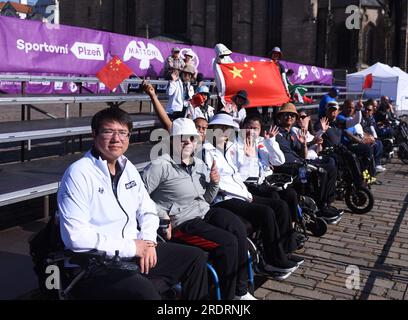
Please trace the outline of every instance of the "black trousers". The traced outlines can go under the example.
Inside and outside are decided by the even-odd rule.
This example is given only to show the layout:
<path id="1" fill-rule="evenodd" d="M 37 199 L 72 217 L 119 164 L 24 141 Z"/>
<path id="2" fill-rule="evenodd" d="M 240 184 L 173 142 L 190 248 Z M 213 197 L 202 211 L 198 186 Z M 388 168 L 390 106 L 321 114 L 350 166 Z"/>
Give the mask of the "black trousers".
<path id="1" fill-rule="evenodd" d="M 132 299 L 139 300 L 161 300 L 160 285 L 164 281 L 169 287 L 181 281 L 182 287 L 182 298 L 192 300 L 206 299 L 208 295 L 208 283 L 206 263 L 207 259 L 206 255 L 201 249 L 184 245 L 172 243 L 158 243 L 157 250 L 157 265 L 146 274 L 148 275 L 130 271 L 114 270 L 101 267 L 93 271 L 89 277 L 79 282 L 74 288 L 73 294 L 77 299 L 120 300 Z"/>
<path id="2" fill-rule="evenodd" d="M 259 188 L 248 185 L 248 190 L 254 195 L 266 198 L 277 200 L 281 199 L 285 201 L 288 205 L 291 217 L 292 222 L 297 220 L 298 201 L 298 197 L 297 193 L 293 188 L 289 187 L 280 191 L 275 191 L 272 189 L 267 187 L 265 188 Z"/>
<path id="3" fill-rule="evenodd" d="M 322 159 L 317 159 L 310 162 L 315 165 L 324 169 L 324 170 L 320 171 L 317 173 L 319 181 L 319 186 L 317 192 L 317 205 L 320 207 L 328 205 L 333 202 L 336 198 L 336 189 L 337 169 L 336 164 L 334 159 L 330 157 L 326 157 Z"/>
<path id="4" fill-rule="evenodd" d="M 281 199 L 275 199 L 253 195 L 253 202 L 256 203 L 265 205 L 271 208 L 275 212 L 276 220 L 278 225 L 279 231 L 280 236 L 279 241 L 282 245 L 285 252 L 288 253 L 295 251 L 297 249 L 296 234 L 294 229 L 293 229 L 291 216 L 289 208 L 287 202 Z"/>
<path id="5" fill-rule="evenodd" d="M 243 218 L 251 224 L 254 230 L 261 230 L 261 236 L 264 249 L 264 258 L 268 264 L 271 264 L 277 266 L 281 266 L 287 262 L 287 256 L 284 250 L 276 216 L 274 210 L 269 206 L 254 202 L 250 203 L 239 199 L 232 199 L 228 200 L 222 201 L 214 205 L 216 207 L 223 208 L 228 210 Z"/>
<path id="6" fill-rule="evenodd" d="M 375 170 L 372 163 L 373 159 L 373 149 L 370 145 L 364 144 L 350 144 L 346 147 L 351 151 L 357 155 L 361 162 L 363 167 L 363 170 L 367 170 L 369 171 L 371 175 L 375 175 Z"/>
<path id="7" fill-rule="evenodd" d="M 173 240 L 184 243 L 197 246 L 202 249 L 209 252 L 209 257 L 216 270 L 219 277 L 221 293 L 223 299 L 229 300 L 233 299 L 235 295 L 243 295 L 247 293 L 247 288 L 248 274 L 247 270 L 248 256 L 247 257 L 248 246 L 246 238 L 246 228 L 240 218 L 228 210 L 221 208 L 211 208 L 206 215 L 204 220 L 198 218 L 187 221 L 173 230 Z"/>

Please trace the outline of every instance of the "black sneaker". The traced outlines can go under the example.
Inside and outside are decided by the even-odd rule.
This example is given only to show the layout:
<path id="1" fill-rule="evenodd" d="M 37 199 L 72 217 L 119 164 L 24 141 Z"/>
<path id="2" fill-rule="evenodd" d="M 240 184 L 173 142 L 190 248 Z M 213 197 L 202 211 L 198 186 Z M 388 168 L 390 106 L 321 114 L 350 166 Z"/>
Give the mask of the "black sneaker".
<path id="1" fill-rule="evenodd" d="M 288 259 L 294 262 L 299 266 L 304 263 L 304 259 L 301 257 L 293 254 L 289 254 L 288 257 Z"/>
<path id="2" fill-rule="evenodd" d="M 339 214 L 333 210 L 331 210 L 327 207 L 323 207 L 318 211 L 316 212 L 316 216 L 322 218 L 327 222 L 331 221 L 336 220 L 339 218 Z"/>
<path id="3" fill-rule="evenodd" d="M 297 263 L 289 259 L 285 261 L 287 262 L 274 263 L 274 265 L 268 264 L 266 263 L 262 265 L 262 268 L 265 272 L 270 273 L 286 273 L 295 271 L 298 267 Z"/>
<path id="4" fill-rule="evenodd" d="M 344 214 L 344 210 L 336 208 L 336 207 L 329 205 L 326 207 L 330 210 L 331 210 L 336 213 L 340 216 L 342 216 Z"/>
<path id="5" fill-rule="evenodd" d="M 339 216 L 337 217 L 339 218 L 328 221 L 326 219 L 326 223 L 329 225 L 335 225 L 339 223 L 342 218 L 343 217 Z"/>

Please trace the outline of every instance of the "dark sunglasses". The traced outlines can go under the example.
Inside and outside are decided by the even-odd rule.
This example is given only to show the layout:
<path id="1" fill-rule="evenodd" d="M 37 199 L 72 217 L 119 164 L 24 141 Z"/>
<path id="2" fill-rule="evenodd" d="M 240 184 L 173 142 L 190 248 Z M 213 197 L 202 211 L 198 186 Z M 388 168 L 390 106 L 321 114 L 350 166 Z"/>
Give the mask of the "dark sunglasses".
<path id="1" fill-rule="evenodd" d="M 189 142 L 193 143 L 197 141 L 197 137 L 195 136 L 182 136 L 181 139 L 181 143 L 184 143 L 182 144 Z"/>
<path id="2" fill-rule="evenodd" d="M 302 118 L 300 119 L 304 119 L 310 116 L 306 115 L 302 115 L 298 117 Z"/>
<path id="3" fill-rule="evenodd" d="M 297 115 L 294 113 L 283 113 L 283 114 L 284 117 L 288 117 L 295 118 Z"/>

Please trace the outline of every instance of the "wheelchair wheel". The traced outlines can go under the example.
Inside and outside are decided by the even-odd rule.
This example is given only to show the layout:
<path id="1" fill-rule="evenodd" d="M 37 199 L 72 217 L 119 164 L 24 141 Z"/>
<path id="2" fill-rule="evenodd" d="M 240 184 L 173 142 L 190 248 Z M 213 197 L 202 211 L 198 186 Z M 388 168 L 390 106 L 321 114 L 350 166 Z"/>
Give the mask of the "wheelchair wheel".
<path id="1" fill-rule="evenodd" d="M 248 246 L 248 251 L 249 251 L 252 262 L 252 263 L 254 267 L 258 265 L 260 260 L 259 253 L 258 249 L 257 248 L 253 241 L 251 239 L 247 238 Z"/>
<path id="2" fill-rule="evenodd" d="M 345 198 L 345 202 L 348 208 L 354 213 L 360 214 L 364 214 L 368 212 L 373 208 L 374 202 L 374 198 L 371 192 L 368 188 L 362 186 L 358 188 L 350 188 L 346 191 Z"/>
<path id="3" fill-rule="evenodd" d="M 320 237 L 324 235 L 327 231 L 327 224 L 324 219 L 317 217 L 312 219 L 311 220 L 307 225 L 307 229 L 314 235 L 312 236 Z"/>

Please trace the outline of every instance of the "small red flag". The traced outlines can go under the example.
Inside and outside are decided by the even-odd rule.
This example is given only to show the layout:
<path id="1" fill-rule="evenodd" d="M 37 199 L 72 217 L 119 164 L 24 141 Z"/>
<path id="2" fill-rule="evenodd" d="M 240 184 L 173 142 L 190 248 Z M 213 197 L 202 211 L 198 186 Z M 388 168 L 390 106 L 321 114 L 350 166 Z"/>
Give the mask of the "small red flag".
<path id="1" fill-rule="evenodd" d="M 121 82 L 127 78 L 134 73 L 129 67 L 116 56 L 114 56 L 103 68 L 96 73 L 96 77 L 107 86 L 110 90 L 114 90 Z"/>
<path id="2" fill-rule="evenodd" d="M 363 86 L 363 90 L 366 89 L 372 88 L 373 80 L 373 76 L 371 72 L 369 75 L 368 73 L 365 77 Z"/>
<path id="3" fill-rule="evenodd" d="M 236 94 L 240 90 L 246 90 L 247 92 L 250 105 L 246 107 L 271 106 L 280 106 L 290 100 L 286 92 L 278 67 L 274 62 L 260 61 L 256 61 L 254 62 L 248 62 L 221 64 L 219 65 L 221 70 L 222 76 L 224 80 L 225 90 L 223 93 L 227 102 L 231 101 L 232 96 Z"/>
<path id="4" fill-rule="evenodd" d="M 205 102 L 205 99 L 201 94 L 197 93 L 190 99 L 191 104 L 195 107 L 200 106 Z"/>

